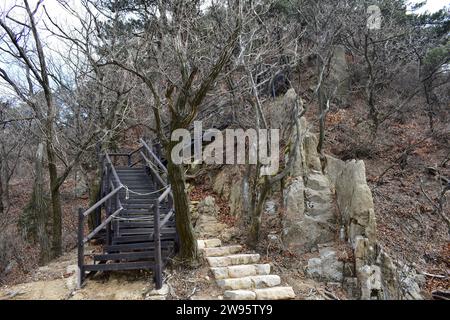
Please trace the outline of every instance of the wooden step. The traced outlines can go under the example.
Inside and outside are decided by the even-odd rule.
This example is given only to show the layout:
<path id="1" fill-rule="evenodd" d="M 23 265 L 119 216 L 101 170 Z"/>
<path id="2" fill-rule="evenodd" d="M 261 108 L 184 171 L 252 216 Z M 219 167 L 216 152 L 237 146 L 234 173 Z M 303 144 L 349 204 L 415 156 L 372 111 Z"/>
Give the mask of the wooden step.
<path id="1" fill-rule="evenodd" d="M 138 242 L 148 242 L 153 240 L 153 237 L 150 237 L 150 235 L 139 235 L 133 236 L 135 235 L 131 235 L 129 236 L 125 236 L 113 237 L 112 242 L 113 240 L 113 244 L 124 244 Z M 176 232 L 175 228 L 174 227 L 173 231 L 169 231 L 161 234 L 161 240 L 174 240 Z"/>
<path id="2" fill-rule="evenodd" d="M 113 241 L 129 241 L 130 236 L 131 237 L 137 237 L 135 241 L 143 242 L 141 241 L 146 241 L 147 238 L 142 239 L 139 237 L 144 236 L 149 236 L 153 234 L 153 228 L 129 228 L 125 229 L 121 229 L 114 233 L 113 237 Z M 167 233 L 163 233 L 163 235 L 166 235 L 165 239 L 168 238 L 170 239 L 170 235 L 175 233 L 176 232 L 172 230 L 176 228 L 174 226 L 166 229 L 168 229 Z M 169 230 L 170 228 L 172 231 Z"/>
<path id="3" fill-rule="evenodd" d="M 119 228 L 152 228 L 154 227 L 153 220 L 149 220 L 151 221 L 141 222 L 127 222 L 121 221 L 119 224 Z M 170 220 L 166 223 L 171 223 L 171 225 L 174 225 L 175 221 L 168 219 Z"/>
<path id="4" fill-rule="evenodd" d="M 147 242 L 145 243 L 136 243 L 126 244 L 108 245 L 104 246 L 104 251 L 109 253 L 120 252 L 143 250 L 146 251 L 151 250 L 155 248 L 154 242 Z M 161 244 L 161 248 L 172 248 L 173 246 L 173 241 L 171 240 L 169 241 L 162 241 Z"/>
<path id="5" fill-rule="evenodd" d="M 84 265 L 84 269 L 87 271 L 110 271 L 129 270 L 148 269 L 152 269 L 154 265 L 154 263 L 146 261 L 142 261 L 137 262 L 115 263 L 104 264 L 86 265 Z"/>
<path id="6" fill-rule="evenodd" d="M 132 232 L 141 232 L 138 234 L 145 235 L 149 235 L 153 233 L 153 228 L 122 228 L 124 229 L 120 229 L 117 231 L 121 234 L 116 237 L 117 238 L 127 236 L 131 233 L 132 235 Z M 165 225 L 160 231 L 161 235 L 171 234 L 175 232 L 175 225 Z M 121 233 L 124 232 L 126 233 Z"/>
<path id="7" fill-rule="evenodd" d="M 121 260 L 130 261 L 143 260 L 143 259 L 151 261 L 154 260 L 155 253 L 154 248 L 148 248 L 153 250 L 146 251 L 134 252 L 116 253 L 100 254 L 94 256 L 94 261 L 106 261 L 115 260 L 113 261 Z M 163 258 L 169 255 L 171 250 L 167 248 L 162 248 L 161 250 Z"/>

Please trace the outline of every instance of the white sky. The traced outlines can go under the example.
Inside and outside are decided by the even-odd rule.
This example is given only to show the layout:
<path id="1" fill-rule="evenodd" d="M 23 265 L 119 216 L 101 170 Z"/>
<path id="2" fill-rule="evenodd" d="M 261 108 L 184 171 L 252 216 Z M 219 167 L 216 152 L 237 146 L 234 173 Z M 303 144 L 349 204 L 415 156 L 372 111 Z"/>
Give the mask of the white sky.
<path id="1" fill-rule="evenodd" d="M 426 4 L 422 9 L 417 12 L 422 13 L 428 11 L 432 13 L 437 11 L 445 7 L 450 5 L 450 0 L 428 0 Z M 419 2 L 421 1 L 416 0 L 410 2 L 415 3 Z"/>

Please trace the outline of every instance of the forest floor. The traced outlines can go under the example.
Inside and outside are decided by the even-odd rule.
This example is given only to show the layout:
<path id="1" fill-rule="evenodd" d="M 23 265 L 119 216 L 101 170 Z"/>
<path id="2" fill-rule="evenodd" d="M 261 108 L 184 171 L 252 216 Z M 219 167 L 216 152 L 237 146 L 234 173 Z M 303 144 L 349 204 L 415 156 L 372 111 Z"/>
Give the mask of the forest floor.
<path id="1" fill-rule="evenodd" d="M 434 210 L 440 193 L 443 187 L 437 176 L 432 175 L 427 168 L 432 167 L 437 169 L 443 178 L 450 179 L 450 162 L 444 163 L 450 156 L 450 116 L 448 106 L 435 116 L 434 134 L 430 134 L 428 120 L 419 101 L 412 103 L 410 108 L 394 119 L 387 121 L 381 125 L 375 136 L 369 134 L 365 137 L 357 132 L 361 132 L 362 119 L 368 119 L 361 102 L 355 101 L 350 108 L 331 111 L 327 118 L 326 152 L 344 160 L 354 158 L 361 159 L 365 161 L 367 181 L 373 193 L 377 226 L 377 238 L 390 255 L 406 264 L 411 265 L 418 271 L 441 276 L 436 278 L 428 276 L 425 291 L 429 293 L 436 289 L 450 290 L 450 245 L 449 228 L 442 216 Z M 448 193 L 444 207 L 443 214 L 450 218 L 450 197 Z"/>
<path id="2" fill-rule="evenodd" d="M 13 285 L 6 285 L 0 288 L 0 300 L 153 300 L 152 292 L 155 288 L 151 272 L 145 271 L 110 272 L 100 273 L 88 278 L 81 289 L 77 289 L 77 256 L 75 250 L 68 253 L 49 264 L 35 269 L 26 282 Z M 195 268 L 189 269 L 174 265 L 169 266 L 165 271 L 165 299 L 186 300 L 218 300 L 222 299 L 223 290 L 218 287 L 209 271 L 209 265 L 202 259 L 201 265 Z M 291 268 L 284 270 L 281 281 L 293 287 L 298 299 L 329 299 L 325 293 L 329 292 L 327 288 L 294 272 L 290 272 L 286 270 L 296 270 Z M 266 257 L 261 261 L 273 264 L 272 260 Z M 160 300 L 160 295 L 155 297 Z"/>

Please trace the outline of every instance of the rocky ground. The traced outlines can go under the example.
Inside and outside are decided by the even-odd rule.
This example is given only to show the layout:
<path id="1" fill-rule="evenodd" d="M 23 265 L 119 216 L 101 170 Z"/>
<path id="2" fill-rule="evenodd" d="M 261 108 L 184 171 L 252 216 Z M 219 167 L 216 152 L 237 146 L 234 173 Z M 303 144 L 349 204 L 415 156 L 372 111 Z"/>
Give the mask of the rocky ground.
<path id="1" fill-rule="evenodd" d="M 55 261 L 34 271 L 28 282 L 14 285 L 6 285 L 0 288 L 0 300 L 136 300 L 187 299 L 196 300 L 223 299 L 223 289 L 217 285 L 206 261 L 194 269 L 188 269 L 173 265 L 165 270 L 165 284 L 161 290 L 155 290 L 152 278 L 151 272 L 119 272 L 101 273 L 89 278 L 81 289 L 76 289 L 76 252 L 72 251 Z M 284 273 L 281 278 L 284 283 L 292 285 L 298 299 L 329 299 L 333 296 L 328 289 L 313 281 L 306 279 L 300 275 Z M 278 263 L 273 263 L 273 270 L 284 270 L 284 267 L 280 269 Z M 262 261 L 271 262 L 267 258 Z"/>

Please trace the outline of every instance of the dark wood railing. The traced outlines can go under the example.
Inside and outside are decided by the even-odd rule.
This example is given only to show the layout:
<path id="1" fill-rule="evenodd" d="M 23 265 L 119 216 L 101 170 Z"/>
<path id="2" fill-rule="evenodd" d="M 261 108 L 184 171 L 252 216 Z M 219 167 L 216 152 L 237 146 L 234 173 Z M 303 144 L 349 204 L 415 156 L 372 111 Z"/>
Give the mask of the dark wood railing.
<path id="1" fill-rule="evenodd" d="M 165 177 L 167 173 L 167 169 L 155 153 L 142 138 L 140 139 L 141 147 L 129 153 L 106 153 L 102 158 L 102 193 L 103 197 L 87 210 L 83 211 L 80 207 L 78 214 L 78 256 L 79 278 L 78 284 L 80 288 L 85 277 L 84 262 L 84 250 L 86 243 L 95 237 L 102 230 L 106 228 L 105 243 L 110 246 L 112 239 L 112 222 L 115 217 L 119 215 L 123 208 L 119 198 L 119 192 L 127 186 L 122 184 L 113 164 L 111 158 L 121 157 L 125 157 L 129 168 L 141 163 L 148 167 L 156 190 L 165 190 L 155 201 L 154 205 L 149 209 L 153 211 L 154 223 L 153 232 L 150 236 L 154 242 L 155 257 L 154 274 L 157 289 L 162 288 L 162 272 L 163 264 L 161 250 L 161 231 L 169 220 L 174 216 L 175 212 L 173 205 L 173 195 Z M 84 237 L 84 226 L 86 218 L 94 212 L 97 214 L 97 224 L 92 232 Z M 163 202 L 167 202 L 167 207 L 170 209 L 161 222 L 160 215 L 160 206 Z M 101 223 L 101 215 L 100 211 L 102 207 L 105 208 L 106 215 L 105 220 Z M 139 158 L 133 160 L 136 155 Z"/>
<path id="2" fill-rule="evenodd" d="M 80 207 L 78 214 L 78 242 L 78 266 L 79 270 L 78 281 L 78 285 L 80 288 L 85 277 L 84 262 L 84 250 L 86 243 L 94 237 L 104 228 L 106 228 L 106 243 L 111 245 L 111 222 L 123 209 L 119 197 L 119 191 L 124 188 L 120 180 L 108 154 L 105 154 L 104 163 L 102 170 L 106 179 L 102 181 L 102 189 L 109 190 L 108 194 L 98 201 L 86 211 L 83 211 Z M 99 215 L 99 210 L 103 205 L 105 208 L 106 216 L 105 220 L 95 227 L 95 229 L 84 238 L 84 226 L 86 218 L 92 213 L 95 212 Z M 112 205 L 111 199 L 115 199 Z M 112 181 L 114 176 L 115 183 Z"/>

